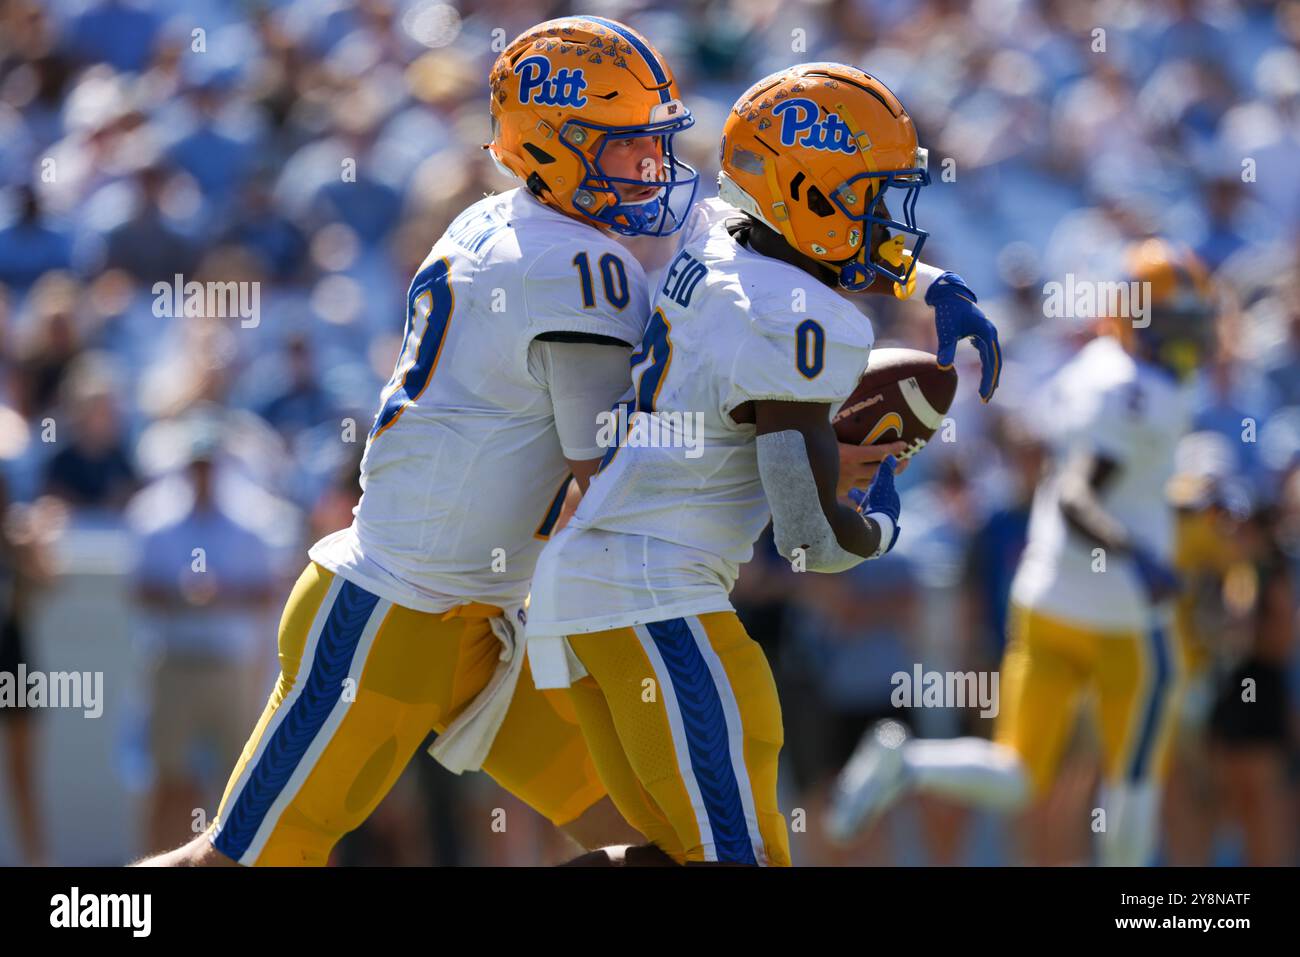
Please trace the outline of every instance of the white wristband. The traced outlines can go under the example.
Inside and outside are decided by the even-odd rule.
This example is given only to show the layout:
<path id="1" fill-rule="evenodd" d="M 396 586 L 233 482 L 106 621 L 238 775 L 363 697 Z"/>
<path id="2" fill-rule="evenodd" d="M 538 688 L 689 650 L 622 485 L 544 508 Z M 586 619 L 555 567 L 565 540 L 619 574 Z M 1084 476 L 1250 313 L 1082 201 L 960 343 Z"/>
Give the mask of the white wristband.
<path id="1" fill-rule="evenodd" d="M 869 560 L 878 558 L 884 555 L 888 550 L 893 538 L 896 526 L 892 518 L 886 514 L 875 512 L 867 513 L 864 517 L 875 522 L 879 528 L 881 537 L 877 550 L 870 556 Z"/>
<path id="2" fill-rule="evenodd" d="M 912 294 L 918 301 L 923 302 L 931 284 L 943 274 L 946 270 L 918 261 L 915 266 L 916 284 Z"/>

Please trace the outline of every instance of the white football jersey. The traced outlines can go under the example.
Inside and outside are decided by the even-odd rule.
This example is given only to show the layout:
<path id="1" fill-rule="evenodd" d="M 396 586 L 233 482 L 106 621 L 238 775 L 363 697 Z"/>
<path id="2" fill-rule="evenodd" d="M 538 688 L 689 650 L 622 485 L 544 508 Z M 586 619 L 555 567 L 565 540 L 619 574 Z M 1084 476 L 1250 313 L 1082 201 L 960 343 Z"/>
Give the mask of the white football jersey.
<path id="1" fill-rule="evenodd" d="M 523 189 L 478 201 L 454 220 L 426 258 L 409 289 L 405 338 L 393 377 L 385 387 L 361 465 L 362 496 L 350 527 L 320 540 L 309 552 L 311 559 L 385 599 L 416 610 L 442 611 L 471 600 L 504 607 L 523 602 L 538 554 L 559 513 L 568 470 L 555 426 L 550 394 L 528 361 L 530 343 L 543 332 L 575 332 L 608 336 L 635 345 L 643 336 L 649 300 L 643 270 L 626 249 L 608 236 L 544 206 Z"/>
<path id="2" fill-rule="evenodd" d="M 729 413 L 749 400 L 781 400 L 831 403 L 828 418 L 858 384 L 874 340 L 869 320 L 850 303 L 798 267 L 746 250 L 725 229 L 737 211 L 716 199 L 696 205 L 676 256 L 665 269 L 641 348 L 633 357 L 633 411 L 624 446 L 611 450 L 569 524 L 545 547 L 534 578 L 528 624 L 530 637 L 580 633 L 729 609 L 729 591 L 771 515 L 758 472 L 754 425 L 735 424 Z"/>
<path id="3" fill-rule="evenodd" d="M 1013 582 L 1011 596 L 1017 604 L 1100 631 L 1145 631 L 1149 626 L 1150 609 L 1130 557 L 1114 555 L 1094 556 L 1094 545 L 1067 527 L 1059 502 L 1059 472 L 1061 465 L 1082 448 L 1115 462 L 1120 469 L 1100 493 L 1101 504 L 1127 529 L 1133 539 L 1167 562 L 1173 551 L 1174 517 L 1166 498 L 1166 486 L 1173 473 L 1175 447 L 1190 425 L 1188 394 L 1164 371 L 1135 359 L 1108 335 L 1089 342 L 1050 382 L 1040 407 L 1060 414 L 1053 437 L 1055 470 L 1039 487 L 1033 503 L 1026 549 Z"/>

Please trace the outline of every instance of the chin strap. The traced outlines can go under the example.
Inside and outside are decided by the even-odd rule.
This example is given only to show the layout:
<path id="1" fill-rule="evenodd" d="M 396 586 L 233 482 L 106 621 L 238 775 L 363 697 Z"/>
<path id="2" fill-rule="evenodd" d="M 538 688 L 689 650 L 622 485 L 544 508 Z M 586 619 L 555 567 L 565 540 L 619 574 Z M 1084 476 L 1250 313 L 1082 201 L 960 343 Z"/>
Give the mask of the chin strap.
<path id="1" fill-rule="evenodd" d="M 841 288 L 851 291 L 859 291 L 870 285 L 875 280 L 875 270 L 865 262 L 866 245 L 857 255 L 838 267 L 838 282 Z"/>
<path id="2" fill-rule="evenodd" d="M 917 287 L 917 271 L 914 267 L 914 259 L 904 251 L 905 235 L 899 234 L 887 240 L 878 247 L 877 252 L 881 260 L 891 266 L 901 274 L 907 273 L 906 287 L 897 282 L 892 283 L 894 296 L 901 300 L 906 300 L 912 296 Z M 861 290 L 872 283 L 879 272 L 866 261 L 867 246 L 864 246 L 860 253 L 839 267 L 839 283 L 843 288 L 853 291 Z"/>

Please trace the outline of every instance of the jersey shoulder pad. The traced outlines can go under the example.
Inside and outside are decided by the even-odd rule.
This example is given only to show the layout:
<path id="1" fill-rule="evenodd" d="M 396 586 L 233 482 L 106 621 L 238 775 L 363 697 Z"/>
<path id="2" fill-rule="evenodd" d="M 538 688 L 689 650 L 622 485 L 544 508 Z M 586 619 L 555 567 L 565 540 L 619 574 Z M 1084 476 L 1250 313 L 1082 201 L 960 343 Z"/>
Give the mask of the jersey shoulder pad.
<path id="1" fill-rule="evenodd" d="M 1075 436 L 1094 452 L 1122 464 L 1151 443 L 1153 430 L 1159 430 L 1169 411 L 1167 404 L 1169 397 L 1160 389 L 1154 389 L 1139 376 L 1123 373 L 1089 384 L 1076 381 L 1072 422 Z"/>
<path id="2" fill-rule="evenodd" d="M 807 288 L 766 281 L 751 291 L 749 319 L 733 376 L 732 397 L 736 403 L 752 399 L 761 399 L 840 403 L 853 391 L 866 367 L 874 337 L 868 317 L 809 276 Z"/>
<path id="3" fill-rule="evenodd" d="M 566 238 L 532 255 L 526 265 L 522 281 L 529 339 L 548 332 L 587 333 L 615 338 L 634 346 L 642 339 L 649 308 L 647 281 L 640 263 L 623 247 L 592 229 L 592 238 L 579 240 Z"/>
<path id="4" fill-rule="evenodd" d="M 702 241 L 713 228 L 729 219 L 741 216 L 740 211 L 719 199 L 715 197 L 697 201 L 692 207 L 682 228 L 679 248 Z"/>

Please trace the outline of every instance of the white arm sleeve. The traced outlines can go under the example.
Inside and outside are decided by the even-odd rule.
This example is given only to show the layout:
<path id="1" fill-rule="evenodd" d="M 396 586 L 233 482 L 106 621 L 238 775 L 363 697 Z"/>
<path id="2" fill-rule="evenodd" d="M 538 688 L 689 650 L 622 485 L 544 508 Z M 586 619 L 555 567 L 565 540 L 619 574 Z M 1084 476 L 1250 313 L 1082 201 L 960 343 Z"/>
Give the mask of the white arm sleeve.
<path id="1" fill-rule="evenodd" d="M 597 444 L 600 424 L 599 415 L 606 412 L 627 393 L 630 387 L 630 357 L 633 349 L 610 344 L 534 341 L 529 345 L 528 366 L 534 378 L 547 389 L 551 397 L 556 428 L 565 458 L 575 461 L 586 461 L 602 457 L 606 451 Z"/>
<path id="2" fill-rule="evenodd" d="M 779 553 L 789 560 L 796 548 L 803 548 L 806 568 L 811 571 L 833 573 L 854 567 L 867 559 L 841 547 L 822 509 L 803 436 L 794 430 L 757 435 L 756 442 L 760 478 L 772 512 L 774 540 Z"/>
<path id="3" fill-rule="evenodd" d="M 911 297 L 924 304 L 925 296 L 933 282 L 946 271 L 940 268 L 918 261 L 915 266 L 916 284 Z"/>

